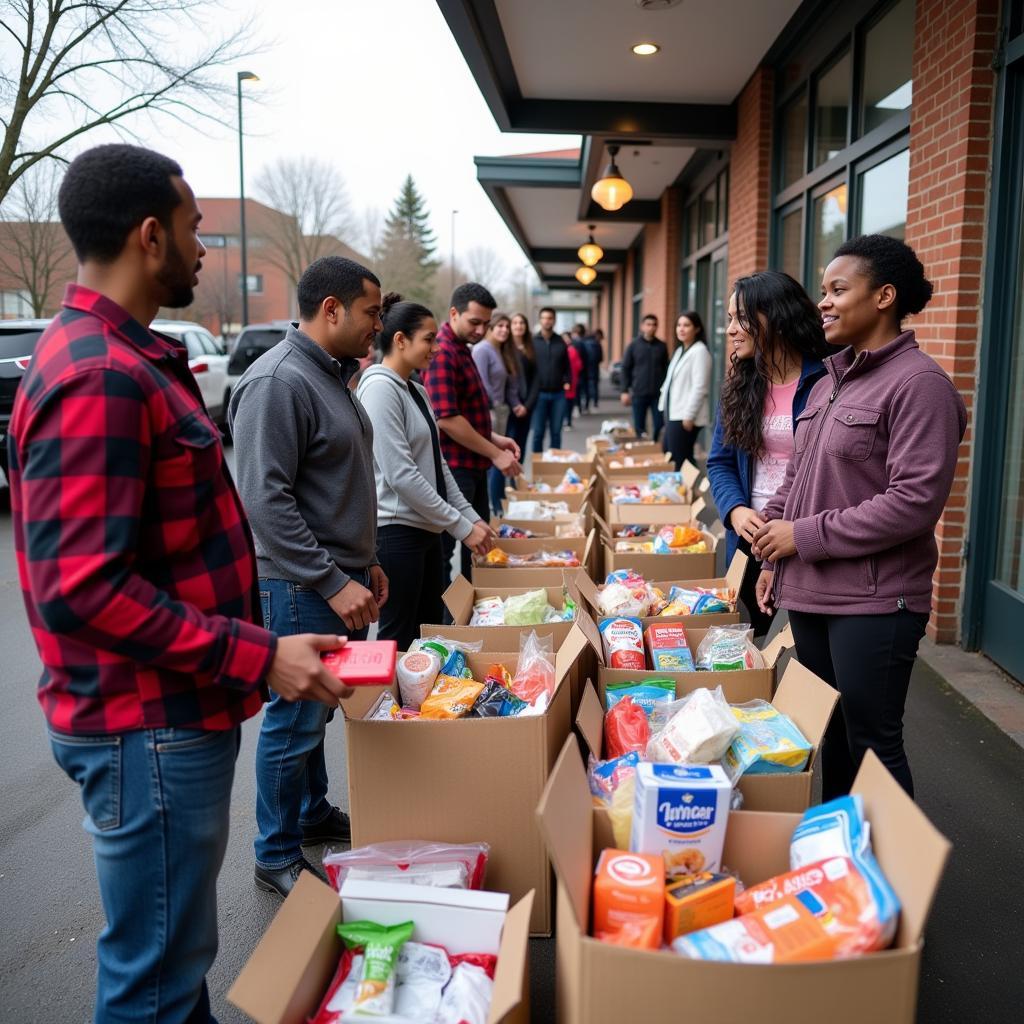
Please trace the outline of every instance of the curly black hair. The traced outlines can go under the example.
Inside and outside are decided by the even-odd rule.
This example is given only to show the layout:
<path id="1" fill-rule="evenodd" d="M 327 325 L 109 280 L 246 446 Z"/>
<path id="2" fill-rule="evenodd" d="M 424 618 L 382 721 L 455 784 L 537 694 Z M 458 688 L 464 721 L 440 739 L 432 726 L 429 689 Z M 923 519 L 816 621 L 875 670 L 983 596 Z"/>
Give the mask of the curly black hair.
<path id="1" fill-rule="evenodd" d="M 933 296 L 933 284 L 926 278 L 923 265 L 912 248 L 900 239 L 881 234 L 860 235 L 844 243 L 836 251 L 833 258 L 847 256 L 856 258 L 865 266 L 873 289 L 890 283 L 896 290 L 895 311 L 900 324 L 906 316 L 921 312 Z"/>
<path id="2" fill-rule="evenodd" d="M 786 363 L 807 358 L 823 359 L 831 352 L 824 336 L 820 313 L 803 288 L 789 274 L 768 270 L 739 278 L 734 285 L 738 317 L 743 328 L 753 339 L 755 350 L 754 358 L 742 360 L 733 355 L 730 370 L 722 386 L 721 413 L 725 442 L 756 457 L 760 455 L 764 447 L 763 424 L 766 397 L 773 375 L 781 377 Z"/>

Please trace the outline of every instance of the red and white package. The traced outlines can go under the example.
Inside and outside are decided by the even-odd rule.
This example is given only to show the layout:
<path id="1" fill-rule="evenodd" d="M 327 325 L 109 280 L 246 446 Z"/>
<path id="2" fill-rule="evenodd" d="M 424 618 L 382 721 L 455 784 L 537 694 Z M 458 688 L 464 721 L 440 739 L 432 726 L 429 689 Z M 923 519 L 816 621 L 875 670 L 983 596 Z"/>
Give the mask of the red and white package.
<path id="1" fill-rule="evenodd" d="M 604 653 L 605 664 L 610 668 L 641 671 L 647 668 L 644 650 L 642 623 L 636 618 L 621 616 L 603 619 L 599 625 Z"/>
<path id="2" fill-rule="evenodd" d="M 339 893 L 342 883 L 347 879 L 417 884 L 445 888 L 480 889 L 483 884 L 489 850 L 488 843 L 451 844 L 435 842 L 405 841 L 388 841 L 346 851 L 328 853 L 322 860 L 330 883 Z"/>

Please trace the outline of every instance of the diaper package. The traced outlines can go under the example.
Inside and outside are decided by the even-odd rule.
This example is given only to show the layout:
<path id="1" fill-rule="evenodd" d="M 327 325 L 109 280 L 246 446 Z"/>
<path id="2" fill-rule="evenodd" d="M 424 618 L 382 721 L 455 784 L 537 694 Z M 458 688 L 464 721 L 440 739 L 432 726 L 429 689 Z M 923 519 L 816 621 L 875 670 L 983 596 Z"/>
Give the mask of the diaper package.
<path id="1" fill-rule="evenodd" d="M 743 704 L 730 706 L 741 730 L 726 751 L 722 766 L 734 783 L 743 774 L 789 773 L 803 771 L 813 748 L 792 721 L 768 702 L 756 700 Z"/>

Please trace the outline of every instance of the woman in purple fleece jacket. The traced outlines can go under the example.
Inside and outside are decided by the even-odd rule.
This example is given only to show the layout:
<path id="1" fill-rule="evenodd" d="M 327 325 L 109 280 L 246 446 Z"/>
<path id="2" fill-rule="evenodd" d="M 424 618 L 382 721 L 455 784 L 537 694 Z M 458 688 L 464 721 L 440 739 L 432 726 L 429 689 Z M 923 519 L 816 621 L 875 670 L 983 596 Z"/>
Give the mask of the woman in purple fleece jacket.
<path id="1" fill-rule="evenodd" d="M 934 531 L 950 491 L 966 422 L 965 405 L 944 370 L 918 347 L 913 331 L 902 331 L 902 319 L 923 310 L 933 291 L 913 250 L 895 238 L 868 234 L 844 243 L 824 272 L 820 308 L 827 342 L 841 350 L 824 362 L 828 373 L 814 388 L 796 424 L 793 456 L 783 484 L 761 512 L 765 524 L 754 537 L 753 552 L 766 563 L 757 587 L 759 605 L 788 609 L 800 662 L 840 690 L 840 703 L 827 732 L 823 752 L 823 800 L 847 793 L 866 749 L 873 749 L 907 792 L 913 795 L 913 783 L 903 744 L 903 712 L 912 669 L 928 619 L 937 553 Z"/>

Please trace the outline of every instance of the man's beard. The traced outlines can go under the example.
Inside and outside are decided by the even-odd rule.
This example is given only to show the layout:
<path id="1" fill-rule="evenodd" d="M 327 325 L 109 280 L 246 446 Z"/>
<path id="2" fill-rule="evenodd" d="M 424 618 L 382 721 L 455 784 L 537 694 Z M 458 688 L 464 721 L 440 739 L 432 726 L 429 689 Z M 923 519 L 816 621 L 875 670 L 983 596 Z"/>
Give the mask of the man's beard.
<path id="1" fill-rule="evenodd" d="M 183 257 L 172 236 L 168 234 L 167 238 L 168 244 L 167 257 L 157 276 L 157 281 L 166 288 L 167 294 L 161 305 L 170 308 L 183 308 L 191 305 L 194 298 L 194 289 L 192 281 L 196 273 L 196 267 L 186 267 Z"/>

